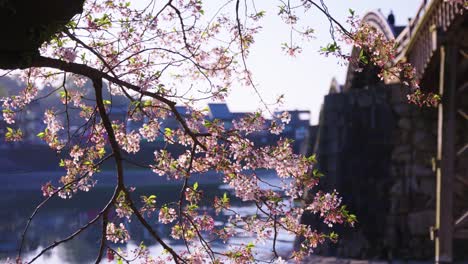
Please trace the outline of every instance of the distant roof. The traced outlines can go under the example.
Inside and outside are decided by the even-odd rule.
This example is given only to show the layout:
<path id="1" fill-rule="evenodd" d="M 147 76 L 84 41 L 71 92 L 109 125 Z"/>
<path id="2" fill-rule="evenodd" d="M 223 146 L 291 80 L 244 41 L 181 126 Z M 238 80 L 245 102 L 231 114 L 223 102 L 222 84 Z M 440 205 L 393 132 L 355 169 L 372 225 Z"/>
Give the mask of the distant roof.
<path id="1" fill-rule="evenodd" d="M 176 110 L 182 115 L 188 115 L 189 113 L 188 111 L 190 110 L 185 106 L 175 106 Z"/>
<path id="2" fill-rule="evenodd" d="M 343 86 L 344 85 L 340 85 L 336 79 L 337 78 L 332 78 L 332 79 L 329 90 L 329 94 L 340 93 L 342 92 Z"/>
<path id="3" fill-rule="evenodd" d="M 234 117 L 233 116 L 228 107 L 227 104 L 223 103 L 210 103 L 212 104 L 208 104 L 209 112 L 209 116 L 214 119 L 231 119 Z"/>
<path id="4" fill-rule="evenodd" d="M 247 116 L 250 113 L 244 112 L 234 112 L 236 113 L 231 113 L 234 120 L 238 120 L 242 118 Z"/>
<path id="5" fill-rule="evenodd" d="M 399 36 L 402 31 L 407 27 L 405 26 L 394 26 L 392 27 L 393 31 L 393 32 L 395 36 Z"/>

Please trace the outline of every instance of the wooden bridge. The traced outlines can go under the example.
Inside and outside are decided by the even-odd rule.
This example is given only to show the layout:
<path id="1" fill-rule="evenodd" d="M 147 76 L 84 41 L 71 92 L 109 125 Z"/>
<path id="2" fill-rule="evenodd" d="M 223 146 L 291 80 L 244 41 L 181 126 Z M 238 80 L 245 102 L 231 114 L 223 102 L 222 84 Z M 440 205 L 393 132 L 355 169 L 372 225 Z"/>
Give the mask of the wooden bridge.
<path id="1" fill-rule="evenodd" d="M 397 60 L 404 60 L 410 62 L 416 69 L 416 74 L 424 90 L 438 92 L 442 97 L 442 101 L 438 108 L 437 153 L 433 163 L 436 174 L 436 220 L 430 236 L 435 240 L 435 263 L 451 263 L 453 259 L 453 240 L 459 238 L 468 239 L 468 206 L 467 202 L 468 184 L 468 9 L 464 9 L 461 5 L 441 0 L 424 0 L 414 18 L 409 21 L 409 25 L 397 36 L 398 51 Z"/>

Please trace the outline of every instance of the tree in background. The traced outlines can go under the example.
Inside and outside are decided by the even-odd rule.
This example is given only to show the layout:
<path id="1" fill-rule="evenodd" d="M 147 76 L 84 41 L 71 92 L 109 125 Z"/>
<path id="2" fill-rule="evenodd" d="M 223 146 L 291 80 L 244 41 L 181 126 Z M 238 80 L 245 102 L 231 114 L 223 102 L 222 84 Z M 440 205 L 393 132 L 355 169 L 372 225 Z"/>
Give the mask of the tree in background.
<path id="1" fill-rule="evenodd" d="M 42 113 L 46 129 L 37 134 L 52 150 L 67 156 L 58 164 L 66 170 L 59 182 L 47 182 L 41 187 L 45 200 L 36 208 L 26 226 L 16 262 L 32 262 L 49 250 L 74 238 L 93 225 L 101 225 L 101 238 L 96 263 L 107 253 L 109 259 L 131 260 L 136 258 L 147 263 L 200 263 L 204 261 L 215 263 L 229 261 L 243 263 L 260 261 L 253 252 L 254 243 L 228 248 L 222 251 L 213 249 L 214 240 L 226 240 L 239 235 L 240 230 L 253 234 L 255 241 L 272 240 L 272 259 L 262 260 L 282 262 L 275 247 L 279 232 L 287 232 L 303 238 L 302 244 L 289 258 L 301 260 L 326 240 L 337 241 L 337 234 L 317 232 L 312 226 L 300 224 L 299 218 L 305 210 L 319 214 L 327 225 L 354 223 L 357 219 L 342 206 L 338 193 L 318 192 L 303 208 L 295 206 L 295 201 L 302 200 L 303 191 L 317 185 L 320 175 L 314 168 L 315 158 L 294 154 L 288 139 L 281 139 L 275 146 L 256 147 L 247 135 L 264 129 L 279 135 L 290 118 L 286 112 L 276 116 L 270 124 L 265 121 L 264 113 L 275 107 L 264 103 L 262 110 L 237 120 L 228 129 L 220 120 L 208 121 L 205 110 L 196 107 L 199 100 L 224 100 L 233 84 L 239 83 L 256 90 L 246 59 L 265 12 L 255 9 L 255 2 L 248 3 L 238 0 L 218 2 L 219 7 L 212 15 L 206 15 L 202 1 L 126 1 L 89 0 L 84 3 L 83 12 L 76 16 L 48 41 L 41 46 L 39 52 L 20 54 L 21 60 L 1 66 L 10 69 L 23 68 L 7 73 L 20 78 L 26 85 L 18 95 L 2 98 L 3 119 L 10 127 L 5 135 L 6 141 L 20 141 L 24 133 L 15 126 L 17 114 L 32 102 L 39 99 L 38 90 L 45 94 L 60 94 L 60 103 Z M 349 63 L 371 64 L 379 68 L 379 78 L 397 78 L 414 90 L 411 100 L 421 104 L 437 104 L 438 96 L 420 93 L 412 66 L 404 62 L 392 63 L 396 46 L 368 25 L 361 25 L 351 9 L 348 30 L 333 18 L 322 1 L 298 0 L 279 3 L 278 15 L 291 27 L 291 42 L 282 44 L 284 52 L 294 57 L 300 53 L 302 44 L 293 40 L 300 36 L 307 40 L 314 33 L 312 28 L 301 29 L 299 13 L 307 16 L 309 8 L 317 8 L 329 18 L 333 41 L 321 51 L 338 56 Z M 22 259 L 23 244 L 28 228 L 36 213 L 54 197 L 71 198 L 78 192 L 92 191 L 99 168 L 107 160 L 114 161 L 116 182 L 113 194 L 97 216 L 68 237 L 56 241 L 30 260 Z M 157 193 L 134 198 L 132 187 L 126 184 L 125 164 L 135 164 L 134 154 L 140 152 L 141 142 L 151 142 L 161 137 L 167 147 L 154 150 L 154 163 L 141 165 L 156 174 L 180 183 L 180 194 L 177 200 L 163 204 L 158 202 Z M 128 241 L 132 236 L 122 223 L 131 220 L 139 222 L 166 251 L 164 256 L 152 256 L 143 244 L 134 252 L 119 252 L 114 244 Z M 209 171 L 221 172 L 224 182 L 234 189 L 235 197 L 222 196 L 207 202 L 201 185 L 189 182 L 192 174 L 203 174 Z M 171 227 L 173 240 L 183 240 L 186 249 L 178 251 L 167 244 L 152 226 L 154 222 Z M 259 214 L 247 217 L 229 206 L 232 198 L 256 205 Z M 127 100 L 129 106 L 125 121 L 111 119 L 113 103 L 116 98 Z M 254 173 L 259 169 L 274 170 L 281 180 L 279 186 L 264 181 Z M 354 58 L 343 52 L 335 38 L 361 48 L 360 58 Z M 234 216 L 221 226 L 215 226 L 213 215 L 229 211 Z M 175 118 L 180 126 L 176 129 L 164 128 L 167 118 Z M 184 146 L 185 152 L 176 156 L 168 150 L 173 145 Z M 214 208 L 212 213 L 200 208 L 202 203 L 210 203 Z M 137 128 L 127 128 L 128 121 L 139 123 Z M 70 126 L 71 119 L 81 121 L 81 126 Z M 184 105 L 186 112 L 181 113 L 175 105 Z M 260 184 L 267 184 L 271 189 L 260 188 Z"/>

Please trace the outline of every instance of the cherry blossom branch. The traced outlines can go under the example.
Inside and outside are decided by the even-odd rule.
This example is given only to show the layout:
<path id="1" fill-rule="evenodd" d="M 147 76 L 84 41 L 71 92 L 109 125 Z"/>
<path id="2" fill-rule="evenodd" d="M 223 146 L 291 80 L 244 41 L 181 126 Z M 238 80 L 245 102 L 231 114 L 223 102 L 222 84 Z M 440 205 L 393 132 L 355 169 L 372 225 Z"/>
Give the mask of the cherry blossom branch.
<path id="1" fill-rule="evenodd" d="M 319 10 L 331 21 L 337 26 L 341 29 L 341 31 L 349 37 L 352 38 L 352 36 L 350 32 L 339 22 L 327 11 L 319 5 L 313 1 L 311 0 L 305 0 L 309 3 L 313 5 Z"/>
<path id="2" fill-rule="evenodd" d="M 95 98 L 87 99 L 72 91 L 72 102 L 81 108 L 80 115 L 93 125 L 74 131 L 80 142 L 66 149 L 74 160 L 66 159 L 67 175 L 62 182 L 72 181 L 86 170 L 93 172 L 92 162 L 104 155 L 109 145 L 115 162 L 116 194 L 111 200 L 108 208 L 114 206 L 118 217 L 135 217 L 176 263 L 226 260 L 241 263 L 256 261 L 250 244 L 219 253 L 213 250 L 213 241 L 236 236 L 237 229 L 225 228 L 217 230 L 213 217 L 206 210 L 203 215 L 199 203 L 206 198 L 196 186 L 189 186 L 189 176 L 196 172 L 216 171 L 224 175 L 224 181 L 235 190 L 235 197 L 247 203 L 256 202 L 258 219 L 230 210 L 231 198 L 225 193 L 223 197 L 215 197 L 213 206 L 217 215 L 224 210 L 234 213 L 235 219 L 228 220 L 234 226 L 256 234 L 260 238 L 271 237 L 274 228 L 273 254 L 277 257 L 277 234 L 285 229 L 297 235 L 312 234 L 311 228 L 296 222 L 302 211 L 294 206 L 288 207 L 285 198 L 296 199 L 303 189 L 314 185 L 317 181 L 306 176 L 313 166 L 313 159 L 293 154 L 289 140 L 281 140 L 276 146 L 258 147 L 247 137 L 254 132 L 267 129 L 274 134 L 280 133 L 284 126 L 275 123 L 270 126 L 260 112 L 232 123 L 235 130 L 227 130 L 224 122 L 207 120 L 205 112 L 195 109 L 195 101 L 184 97 L 189 93 L 179 93 L 177 83 L 169 82 L 162 84 L 169 72 L 176 82 L 190 80 L 190 90 L 200 80 L 216 90 L 204 91 L 214 97 L 223 97 L 236 78 L 235 74 L 246 74 L 240 78 L 255 89 L 267 111 L 271 112 L 259 94 L 248 69 L 246 59 L 257 28 L 250 27 L 248 9 L 247 3 L 236 2 L 235 16 L 221 15 L 216 23 L 209 22 L 205 30 L 197 25 L 203 13 L 201 0 L 181 4 L 167 0 L 161 3 L 162 8 L 154 18 L 155 6 L 146 13 L 153 1 L 142 11 L 133 10 L 127 5 L 115 4 L 111 1 L 87 1 L 88 13 L 80 24 L 70 23 L 70 29 L 42 48 L 40 53 L 49 55 L 32 57 L 28 62 L 32 67 L 57 69 L 50 75 L 38 69 L 31 76 L 38 81 L 50 81 L 63 71 L 73 73 L 78 87 L 84 87 L 87 78 L 91 79 Z M 154 163 L 149 166 L 157 175 L 178 179 L 184 176 L 182 188 L 173 202 L 161 206 L 156 204 L 156 195 L 142 196 L 144 205 L 140 208 L 137 200 L 132 200 L 132 189 L 125 185 L 124 170 L 126 154 L 137 153 L 145 139 L 149 142 L 160 139 L 161 134 L 164 145 L 155 151 Z M 108 211 L 105 207 L 100 217 L 102 221 L 99 251 L 94 262 L 100 263 L 107 247 L 110 260 L 114 255 L 106 240 L 125 243 L 131 237 L 122 222 L 119 227 L 108 219 Z M 159 209 L 159 223 L 167 224 L 177 220 L 176 206 L 179 210 L 179 223 L 173 227 L 171 235 L 174 239 L 183 239 L 187 249 L 177 252 L 150 224 L 154 220 L 149 218 L 152 213 Z M 126 121 L 132 119 L 144 123 L 136 130 L 128 131 L 129 125 L 111 119 L 112 108 L 115 103 L 113 87 L 131 101 L 129 108 L 124 117 Z M 54 128 L 51 136 L 46 139 L 49 144 L 57 142 L 56 149 L 63 149 L 64 134 L 57 133 L 64 127 L 56 117 L 61 112 L 47 111 L 45 116 L 47 125 Z M 246 171 L 258 169 L 275 170 L 283 185 L 277 189 L 268 184 L 272 190 L 264 190 L 260 185 L 265 180 Z M 13 98 L 6 102 L 6 117 L 14 123 L 10 112 L 25 104 Z M 309 236 L 310 244 L 301 248 L 298 259 L 321 241 Z M 179 144 L 186 149 L 183 154 L 171 153 L 170 145 Z M 178 127 L 174 130 L 164 127 L 167 118 L 175 119 Z M 180 100 L 186 103 L 188 115 L 179 111 L 175 104 Z M 103 100 L 103 86 L 108 83 L 111 96 L 110 100 Z M 319 200 L 310 209 L 326 213 L 327 204 L 322 208 Z M 37 94 L 25 89 L 24 98 L 34 98 Z M 287 15 L 293 19 L 295 7 L 291 7 L 288 3 Z M 65 113 L 68 114 L 68 92 L 65 87 Z M 90 177 L 83 188 L 87 188 L 95 184 Z M 167 26 L 181 26 L 181 30 L 163 29 Z M 158 24 L 157 17 L 166 10 L 168 14 L 164 14 Z M 79 188 L 68 188 L 67 196 Z M 126 253 L 121 253 L 122 260 L 129 261 Z M 148 257 L 148 251 L 142 247 L 143 257 Z M 242 62 L 230 64 L 241 56 Z M 281 123 L 289 119 L 281 114 Z M 79 103 L 84 98 L 92 103 Z M 301 1 L 306 9 L 311 5 Z M 89 131 L 89 142 L 84 141 Z M 47 192 L 55 191 L 51 185 Z M 99 223 L 99 218 L 90 225 Z M 79 32 L 88 33 L 81 36 Z"/>
<path id="3" fill-rule="evenodd" d="M 110 247 L 108 247 L 106 248 L 112 252 L 112 253 L 116 255 L 123 261 L 128 264 L 131 262 L 123 256 L 121 253 Z"/>
<path id="4" fill-rule="evenodd" d="M 186 33 L 185 29 L 184 20 L 182 17 L 180 10 L 173 5 L 171 0 L 168 4 L 168 6 L 172 8 L 176 13 L 179 19 L 180 24 L 182 33 L 183 35 L 183 40 L 186 48 L 190 51 L 189 47 L 190 47 L 187 41 Z"/>
<path id="5" fill-rule="evenodd" d="M 112 197 L 105 206 L 96 217 L 83 226 L 78 229 L 73 233 L 69 236 L 61 240 L 57 241 L 54 242 L 42 250 L 32 259 L 28 262 L 28 264 L 33 262 L 38 258 L 48 251 L 63 243 L 67 242 L 73 239 L 91 226 L 104 214 L 106 214 L 109 209 L 110 208 L 117 197 L 119 192 L 119 187 L 116 187 L 115 189 Z"/>
<path id="6" fill-rule="evenodd" d="M 188 185 L 188 181 L 191 169 L 192 169 L 197 143 L 194 143 L 192 148 L 191 153 L 189 164 L 186 170 L 186 175 L 184 175 L 184 180 L 180 193 L 179 202 L 178 207 L 179 205 L 178 215 L 179 213 L 180 223 L 184 222 L 183 221 L 183 216 L 182 212 L 183 208 L 184 194 L 186 193 L 186 189 Z M 188 252 L 190 253 L 190 249 L 188 243 L 189 242 L 185 239 L 186 235 L 186 229 L 184 225 L 182 223 L 182 236 L 186 247 Z"/>
<path id="7" fill-rule="evenodd" d="M 184 214 L 186 218 L 190 223 L 195 230 L 200 242 L 204 248 L 209 254 L 209 255 L 213 262 L 214 264 L 215 258 L 215 253 L 206 240 L 205 240 L 200 231 L 197 227 L 196 223 L 194 223 L 193 219 L 188 214 Z"/>
<path id="8" fill-rule="evenodd" d="M 273 245 L 273 249 L 272 249 L 275 256 L 276 257 L 278 258 L 279 256 L 276 249 L 276 245 L 278 236 L 277 223 L 277 215 L 274 215 L 274 230 Z"/>
<path id="9" fill-rule="evenodd" d="M 36 207 L 33 212 L 28 219 L 25 228 L 22 233 L 20 243 L 19 249 L 18 250 L 17 259 L 21 259 L 22 249 L 23 251 L 26 235 L 32 221 L 42 207 L 51 199 L 63 190 L 74 184 L 87 177 L 89 173 L 85 173 L 85 174 L 78 178 L 70 182 L 59 188 L 53 192 L 37 206 Z M 102 159 L 100 162 L 96 163 L 97 167 L 105 161 L 112 157 L 112 154 L 111 154 Z"/>
<path id="10" fill-rule="evenodd" d="M 108 211 L 105 211 L 103 215 L 102 222 L 101 237 L 100 244 L 99 248 L 98 255 L 95 261 L 96 264 L 100 263 L 105 249 L 106 241 L 107 230 L 108 220 Z"/>
<path id="11" fill-rule="evenodd" d="M 186 263 L 186 261 L 182 258 L 168 245 L 162 239 L 150 225 L 139 211 L 137 207 L 134 205 L 133 201 L 130 196 L 130 193 L 126 190 L 124 190 L 125 193 L 130 207 L 137 218 L 140 222 L 155 240 L 166 250 L 171 254 L 173 258 L 176 263 Z"/>
<path id="12" fill-rule="evenodd" d="M 32 58 L 31 67 L 48 67 L 70 72 L 90 78 L 92 80 L 100 79 L 104 79 L 108 81 L 128 88 L 129 89 L 160 101 L 170 106 L 175 105 L 176 103 L 167 99 L 160 95 L 156 93 L 145 91 L 137 86 L 117 78 L 109 75 L 97 69 L 88 66 L 83 64 L 74 63 L 48 57 L 37 56 Z"/>
<path id="13" fill-rule="evenodd" d="M 197 69 L 204 77 L 210 84 L 210 87 L 214 87 L 210 79 L 203 70 L 221 70 L 227 68 L 232 62 L 232 58 L 224 67 L 220 68 L 216 67 L 212 68 L 208 68 L 196 62 L 192 59 L 195 55 L 190 50 L 187 41 L 185 34 L 185 29 L 183 29 L 184 38 L 185 46 L 190 52 L 191 56 L 187 56 L 179 52 L 164 48 L 155 47 L 143 49 L 137 52 L 133 53 L 119 62 L 114 66 L 112 68 L 102 56 L 101 54 L 78 38 L 78 37 L 72 34 L 66 29 L 65 33 L 68 37 L 84 47 L 86 49 L 96 56 L 112 74 L 116 78 L 120 78 L 112 71 L 117 67 L 124 61 L 129 59 L 134 56 L 138 55 L 138 54 L 153 50 L 159 50 L 170 53 L 175 54 L 181 57 L 185 60 L 189 60 Z M 182 24 L 182 27 L 184 27 L 182 18 L 179 10 L 171 4 L 171 0 L 167 5 L 174 9 L 178 11 L 177 15 L 178 14 Z M 129 97 L 129 95 L 122 89 L 126 96 Z M 165 67 L 167 67 L 171 64 L 169 64 Z"/>
<path id="14" fill-rule="evenodd" d="M 242 26 L 239 15 L 240 4 L 240 0 L 236 0 L 236 5 L 235 9 L 236 17 L 236 24 L 240 42 L 241 56 L 244 69 L 246 73 L 246 77 L 252 87 L 259 98 L 261 102 L 270 113 L 271 115 L 272 113 L 267 104 L 263 99 L 263 98 L 260 93 L 253 81 L 250 75 L 250 73 L 247 66 L 246 59 L 245 49 L 244 45 L 245 42 L 242 31 Z"/>
<path id="15" fill-rule="evenodd" d="M 121 151 L 115 135 L 114 129 L 112 128 L 112 124 L 105 109 L 104 101 L 102 93 L 102 79 L 98 78 L 92 79 L 92 80 L 95 91 L 96 97 L 96 101 L 103 124 L 108 135 L 108 139 L 112 149 L 117 168 L 117 189 L 125 193 L 126 202 L 128 202 L 129 206 L 140 222 L 148 231 L 162 247 L 168 251 L 173 257 L 177 264 L 180 261 L 184 262 L 182 258 L 170 247 L 164 242 L 161 238 L 148 223 L 141 214 L 134 204 L 127 189 L 125 187 Z"/>
<path id="16" fill-rule="evenodd" d="M 144 90 L 137 86 L 107 74 L 94 68 L 87 66 L 87 65 L 64 61 L 52 58 L 39 56 L 33 58 L 31 66 L 36 67 L 48 67 L 62 70 L 85 76 L 93 80 L 104 79 L 108 81 L 128 88 L 134 91 L 162 102 L 168 106 L 171 110 L 174 113 L 175 117 L 182 126 L 187 134 L 192 137 L 193 140 L 203 148 L 206 149 L 201 142 L 197 138 L 198 135 L 192 131 L 188 126 L 185 120 L 182 116 L 178 111 L 176 107 L 176 103 L 156 93 Z"/>

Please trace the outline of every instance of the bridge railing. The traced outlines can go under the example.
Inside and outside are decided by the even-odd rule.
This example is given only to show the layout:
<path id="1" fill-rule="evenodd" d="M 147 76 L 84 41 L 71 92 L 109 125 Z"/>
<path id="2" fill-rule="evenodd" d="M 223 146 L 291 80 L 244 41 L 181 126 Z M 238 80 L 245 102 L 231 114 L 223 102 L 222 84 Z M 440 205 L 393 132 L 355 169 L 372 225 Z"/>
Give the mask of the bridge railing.
<path id="1" fill-rule="evenodd" d="M 461 7 L 455 3 L 442 0 L 424 0 L 421 4 L 415 17 L 410 21 L 408 25 L 396 39 L 397 49 L 396 62 L 404 58 L 416 68 L 416 77 L 422 78 L 426 69 L 439 45 L 437 38 L 438 31 L 446 32 L 457 17 L 463 14 Z"/>
<path id="2" fill-rule="evenodd" d="M 412 34 L 419 24 L 421 23 L 422 19 L 426 13 L 427 7 L 431 3 L 438 0 L 429 1 L 425 0 L 424 0 L 419 7 L 417 12 L 414 18 L 410 19 L 408 24 L 405 28 L 398 36 L 396 39 L 396 42 L 398 46 L 397 49 L 397 55 L 396 57 L 397 61 L 403 58 L 405 54 L 406 48 L 407 48 L 409 43 L 412 36 Z"/>

